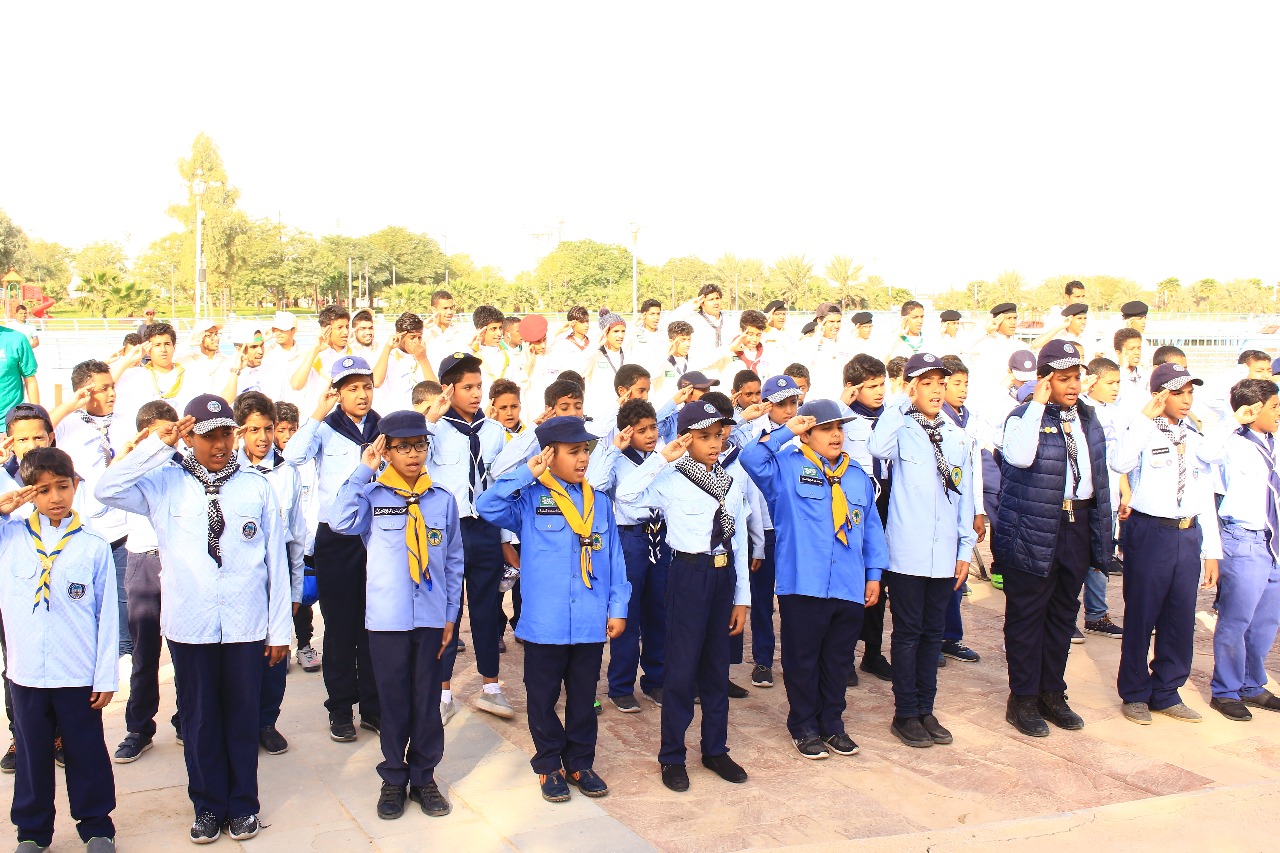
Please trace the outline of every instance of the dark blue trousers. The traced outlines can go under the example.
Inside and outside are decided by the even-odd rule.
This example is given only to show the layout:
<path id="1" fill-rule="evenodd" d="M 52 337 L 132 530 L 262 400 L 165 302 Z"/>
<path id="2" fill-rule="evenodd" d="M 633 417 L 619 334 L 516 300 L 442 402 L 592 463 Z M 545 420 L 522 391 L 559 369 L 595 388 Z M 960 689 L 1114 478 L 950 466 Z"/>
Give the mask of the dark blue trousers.
<path id="1" fill-rule="evenodd" d="M 56 781 L 53 749 L 55 734 L 61 734 L 65 759 L 65 775 L 71 814 L 82 842 L 94 837 L 115 837 L 115 829 L 110 815 L 116 804 L 113 773 L 104 738 L 102 712 L 90 708 L 91 687 L 53 688 L 32 688 L 13 683 L 10 688 L 15 712 L 16 766 L 11 817 L 19 841 L 29 840 L 44 848 L 51 844 L 54 830 Z"/>
<path id="2" fill-rule="evenodd" d="M 564 769 L 568 774 L 590 769 L 594 765 L 598 726 L 594 706 L 596 686 L 600 675 L 604 642 L 562 645 L 534 643 L 526 640 L 524 644 L 524 679 L 529 727 L 534 742 L 535 754 L 530 763 L 535 773 L 545 775 Z M 565 709 L 563 724 L 555 711 L 564 685 Z"/>
<path id="3" fill-rule="evenodd" d="M 460 519 L 464 553 L 464 571 L 465 595 L 477 668 L 482 677 L 497 678 L 499 671 L 498 641 L 502 634 L 502 625 L 499 620 L 501 594 L 499 588 L 505 562 L 502 551 L 500 529 L 481 518 L 464 517 Z M 457 654 L 458 631 L 455 631 L 454 638 L 446 649 L 442 659 L 442 681 L 451 681 Z"/>
<path id="4" fill-rule="evenodd" d="M 332 720 L 353 720 L 352 707 L 358 704 L 361 717 L 379 717 L 381 710 L 368 647 L 368 633 L 364 625 L 366 597 L 366 549 L 360 537 L 334 533 L 323 521 L 317 528 L 314 559 L 320 609 L 324 621 L 322 674 L 327 694 L 325 705 Z"/>
<path id="5" fill-rule="evenodd" d="M 269 658 L 264 655 L 262 664 L 260 705 L 259 712 L 259 728 L 274 727 L 278 721 L 282 703 L 286 690 L 287 658 L 273 666 L 269 665 Z"/>
<path id="6" fill-rule="evenodd" d="M 845 694 L 850 664 L 862 625 L 864 606 L 859 602 L 798 595 L 780 595 L 778 599 L 781 625 L 783 678 L 790 708 L 787 721 L 788 730 L 794 739 L 845 733 L 842 716 L 846 707 Z"/>
<path id="7" fill-rule="evenodd" d="M 751 595 L 750 621 L 753 663 L 773 669 L 776 645 L 773 621 L 774 610 L 776 533 L 774 529 L 768 529 L 764 531 L 765 537 L 765 557 L 759 569 L 751 573 L 749 578 Z"/>
<path id="8" fill-rule="evenodd" d="M 960 642 L 964 636 L 961 604 L 963 596 L 961 590 L 953 590 L 946 607 L 943 637 L 944 641 Z"/>
<path id="9" fill-rule="evenodd" d="M 658 562 L 651 562 L 649 536 L 642 525 L 618 527 L 631 593 L 626 630 L 619 636 L 609 641 L 610 657 L 608 668 L 608 696 L 633 695 L 638 667 L 643 666 L 641 686 L 644 691 L 663 687 L 666 634 L 666 591 L 671 554 L 666 542 L 665 527 L 659 532 Z"/>
<path id="10" fill-rule="evenodd" d="M 1123 592 L 1125 607 L 1121 655 L 1117 679 L 1118 693 L 1124 702 L 1144 702 L 1153 710 L 1168 708 L 1181 702 L 1178 691 L 1190 675 L 1193 655 L 1193 634 L 1196 596 L 1200 577 L 1202 535 L 1198 524 L 1184 530 L 1161 526 L 1155 518 L 1134 512 L 1125 522 L 1123 538 L 1125 561 Z M 1153 627 L 1155 631 L 1154 656 L 1148 661 Z"/>
<path id="11" fill-rule="evenodd" d="M 1079 612 L 1081 590 L 1091 562 L 1088 513 L 1079 513 L 1073 523 L 1063 511 L 1061 517 L 1054 556 L 1046 577 L 1014 569 L 1004 572 L 1004 590 L 1006 603 L 1005 638 L 1010 690 L 1016 696 L 1036 696 L 1043 692 L 1061 692 L 1066 690 L 1065 673 L 1071 638 Z"/>
<path id="12" fill-rule="evenodd" d="M 182 720 L 185 760 L 189 779 L 188 792 L 196 814 L 209 813 L 222 822 L 259 813 L 257 773 L 259 745 L 258 730 L 264 642 L 212 644 L 188 644 L 169 641 L 169 648 L 177 676 L 177 701 Z"/>
<path id="13" fill-rule="evenodd" d="M 130 681 L 130 692 L 125 709 L 125 721 L 127 731 L 151 737 L 156 733 L 155 717 L 159 707 L 159 669 L 162 647 L 160 628 L 161 595 L 159 577 L 162 566 L 157 552 L 129 553 L 124 579 L 127 590 L 127 627 L 133 648 Z"/>
<path id="14" fill-rule="evenodd" d="M 666 765 L 686 764 L 685 734 L 693 718 L 695 694 L 701 699 L 701 752 L 703 756 L 727 755 L 728 682 L 730 641 L 729 629 L 736 583 L 732 554 L 726 567 L 713 568 L 710 554 L 694 555 L 698 562 L 690 562 L 677 555 L 673 557 L 667 588 L 667 633 L 659 763 Z"/>
<path id="15" fill-rule="evenodd" d="M 937 673 L 947 604 L 955 583 L 955 578 L 931 578 L 886 571 L 894 595 L 892 610 L 891 657 L 896 717 L 917 717 L 933 713 L 937 690 Z"/>
<path id="16" fill-rule="evenodd" d="M 420 627 L 409 631 L 369 631 L 374 675 L 383 704 L 380 732 L 380 742 L 384 759 L 377 767 L 381 780 L 394 785 L 424 786 L 434 781 L 434 771 L 444 754 L 444 733 L 439 711 L 441 694 L 441 663 L 439 657 L 443 628 Z"/>
<path id="17" fill-rule="evenodd" d="M 1214 635 L 1214 669 L 1211 687 L 1214 698 L 1246 699 L 1254 697 L 1263 691 L 1268 680 L 1265 664 L 1280 625 L 1280 567 L 1270 555 L 1264 531 L 1249 530 L 1234 524 L 1223 524 L 1222 529 L 1223 559 L 1220 563 L 1218 617 Z"/>

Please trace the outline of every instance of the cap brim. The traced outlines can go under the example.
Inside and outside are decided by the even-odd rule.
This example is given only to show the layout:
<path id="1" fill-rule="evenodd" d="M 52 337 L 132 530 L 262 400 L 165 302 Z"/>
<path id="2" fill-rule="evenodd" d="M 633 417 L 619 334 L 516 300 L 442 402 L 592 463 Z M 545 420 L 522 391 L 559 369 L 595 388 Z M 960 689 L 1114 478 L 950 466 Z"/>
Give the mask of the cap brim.
<path id="1" fill-rule="evenodd" d="M 953 374 L 951 370 L 941 364 L 931 366 L 927 366 L 905 374 L 907 378 L 916 378 L 926 373 L 934 371 L 938 371 L 948 376 Z"/>
<path id="2" fill-rule="evenodd" d="M 774 403 L 778 403 L 790 397 L 794 396 L 798 397 L 803 395 L 799 388 L 783 388 L 764 398 L 769 402 Z"/>
<path id="3" fill-rule="evenodd" d="M 1204 382 L 1198 378 L 1187 376 L 1178 376 L 1161 384 L 1151 393 L 1158 393 L 1159 390 L 1166 390 L 1175 391 L 1179 390 L 1189 383 L 1195 386 L 1203 386 Z"/>
<path id="4" fill-rule="evenodd" d="M 194 433 L 202 435 L 214 429 L 222 427 L 228 427 L 235 429 L 237 426 L 236 422 L 230 418 L 222 417 L 224 418 L 216 418 L 197 423 L 192 429 Z"/>
<path id="5" fill-rule="evenodd" d="M 717 417 L 709 417 L 701 421 L 696 422 L 683 428 L 682 433 L 694 430 L 704 429 L 717 424 L 727 424 L 732 425 L 736 423 L 732 418 L 716 416 Z"/>
<path id="6" fill-rule="evenodd" d="M 1071 357 L 1048 362 L 1044 365 L 1054 370 L 1060 370 L 1067 369 L 1071 367 L 1078 367 L 1084 364 L 1078 357 Z"/>
<path id="7" fill-rule="evenodd" d="M 331 386 L 336 386 L 344 379 L 353 375 L 359 375 L 372 376 L 372 370 L 361 368 L 353 368 L 343 371 L 336 375 L 331 380 Z"/>
<path id="8" fill-rule="evenodd" d="M 1015 379 L 1021 382 L 1025 382 L 1037 378 L 1037 371 L 1010 370 Z"/>

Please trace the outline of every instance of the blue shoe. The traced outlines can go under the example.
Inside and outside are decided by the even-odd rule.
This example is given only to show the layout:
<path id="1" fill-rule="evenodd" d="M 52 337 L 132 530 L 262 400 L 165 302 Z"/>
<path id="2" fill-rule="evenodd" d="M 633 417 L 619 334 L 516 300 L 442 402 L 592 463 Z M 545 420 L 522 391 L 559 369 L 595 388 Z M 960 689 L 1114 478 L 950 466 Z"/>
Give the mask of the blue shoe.
<path id="1" fill-rule="evenodd" d="M 588 797 L 595 798 L 604 797 L 609 793 L 605 781 L 591 769 L 580 771 L 568 774 L 568 781 L 577 787 L 581 793 Z"/>
<path id="2" fill-rule="evenodd" d="M 550 774 L 538 775 L 542 796 L 544 800 L 555 803 L 566 802 L 571 798 L 570 790 L 562 772 L 558 770 Z"/>

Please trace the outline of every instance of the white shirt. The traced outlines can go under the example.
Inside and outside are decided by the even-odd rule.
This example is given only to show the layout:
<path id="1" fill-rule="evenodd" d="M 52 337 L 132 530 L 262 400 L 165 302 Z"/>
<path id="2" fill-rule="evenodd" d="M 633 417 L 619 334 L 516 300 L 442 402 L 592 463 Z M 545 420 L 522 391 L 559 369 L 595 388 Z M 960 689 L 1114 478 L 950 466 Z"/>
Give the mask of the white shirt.
<path id="1" fill-rule="evenodd" d="M 173 407 L 180 419 L 188 402 L 202 392 L 187 374 L 185 365 L 177 365 L 167 373 L 144 366 L 136 366 L 125 371 L 115 385 L 116 403 L 109 435 L 113 447 L 121 448 L 138 434 L 136 419 L 139 410 L 145 403 L 162 398 Z"/>
<path id="2" fill-rule="evenodd" d="M 285 400 L 284 389 L 287 385 L 287 379 L 282 377 L 280 371 L 265 362 L 257 367 L 244 367 L 236 378 L 236 396 L 249 391 L 256 391 L 264 394 L 270 398 L 273 402 Z"/>
<path id="3" fill-rule="evenodd" d="M 1273 471 L 1280 473 L 1275 461 L 1278 455 L 1274 436 L 1250 430 L 1254 437 L 1265 446 L 1270 445 L 1273 449 L 1270 470 L 1261 447 L 1253 440 L 1236 433 L 1240 428 L 1233 419 L 1215 428 L 1206 438 L 1202 446 L 1202 455 L 1216 460 L 1227 487 L 1217 513 L 1224 523 L 1235 524 L 1253 531 L 1266 531 L 1267 525 L 1268 480 Z"/>
<path id="4" fill-rule="evenodd" d="M 93 489 L 108 467 L 108 457 L 114 457 L 114 451 L 109 448 L 104 452 L 104 436 L 99 427 L 105 418 L 93 418 L 93 424 L 85 420 L 88 415 L 81 409 L 68 414 L 55 429 L 56 446 L 71 456 L 75 471 L 85 480 L 76 494 L 84 493 L 82 513 L 85 526 L 110 544 L 127 536 L 127 513 L 105 506 L 94 498 Z"/>
<path id="5" fill-rule="evenodd" d="M 310 350 L 295 342 L 293 347 L 287 350 L 277 346 L 266 351 L 263 361 L 263 366 L 275 372 L 281 387 L 281 396 L 274 399 L 301 405 L 304 397 L 304 391 L 294 391 L 290 384 L 290 380 Z"/>
<path id="6" fill-rule="evenodd" d="M 426 379 L 425 371 L 416 358 L 397 348 L 391 351 L 388 357 L 386 373 L 382 385 L 377 388 L 376 395 L 380 409 L 387 412 L 412 409 L 412 393 L 415 386 Z"/>
<path id="7" fill-rule="evenodd" d="M 198 350 L 194 353 L 178 360 L 186 369 L 188 382 L 193 384 L 194 396 L 201 394 L 214 394 L 221 395 L 230 375 L 230 371 L 235 365 L 228 357 L 219 352 L 209 357 Z"/>

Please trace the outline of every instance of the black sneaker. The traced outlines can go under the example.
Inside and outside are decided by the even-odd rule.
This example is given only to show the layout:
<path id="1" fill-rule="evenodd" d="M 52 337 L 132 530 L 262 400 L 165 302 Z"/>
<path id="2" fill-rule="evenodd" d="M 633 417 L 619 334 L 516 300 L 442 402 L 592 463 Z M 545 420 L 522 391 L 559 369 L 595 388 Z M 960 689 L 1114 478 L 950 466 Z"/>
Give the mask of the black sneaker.
<path id="1" fill-rule="evenodd" d="M 1082 718 L 1068 706 L 1066 692 L 1044 692 L 1039 695 L 1037 703 L 1037 710 L 1044 719 L 1065 730 L 1078 730 L 1083 729 L 1085 724 Z"/>
<path id="2" fill-rule="evenodd" d="M 598 699 L 594 699 L 594 711 L 597 716 L 603 715 L 603 705 Z"/>
<path id="3" fill-rule="evenodd" d="M 118 746 L 112 758 L 113 762 L 122 764 L 134 762 L 146 751 L 153 747 L 153 737 L 141 734 L 129 732 Z"/>
<path id="4" fill-rule="evenodd" d="M 730 680 L 728 684 L 727 694 L 730 699 L 739 699 L 749 697 L 749 691 Z"/>
<path id="5" fill-rule="evenodd" d="M 743 783 L 747 781 L 749 775 L 742 767 L 732 760 L 728 754 L 713 756 L 702 756 L 702 765 L 711 770 L 726 781 L 734 783 Z"/>
<path id="6" fill-rule="evenodd" d="M 55 764 L 59 767 L 65 768 L 65 757 L 62 739 L 60 736 L 55 738 L 53 754 Z"/>
<path id="7" fill-rule="evenodd" d="M 751 680 L 753 686 L 761 688 L 771 688 L 774 684 L 774 679 L 772 669 L 762 665 L 756 665 L 753 669 Z"/>
<path id="8" fill-rule="evenodd" d="M 330 724 L 330 734 L 331 740 L 338 742 L 354 742 L 357 738 L 357 734 L 353 720 L 348 719 L 346 720 L 336 720 L 331 717 Z"/>
<path id="9" fill-rule="evenodd" d="M 934 741 L 922 725 L 919 719 L 915 717 L 894 717 L 891 727 L 891 732 L 905 745 L 915 748 L 922 748 L 934 746 Z"/>
<path id="10" fill-rule="evenodd" d="M 1084 632 L 1116 639 L 1122 639 L 1123 635 L 1123 631 L 1122 627 L 1117 625 L 1110 619 L 1108 615 L 1104 615 L 1097 620 L 1086 620 L 1084 626 Z"/>
<path id="11" fill-rule="evenodd" d="M 633 694 L 622 694 L 617 696 L 609 696 L 609 700 L 618 711 L 629 714 L 638 713 L 642 710 L 639 704 Z"/>
<path id="12" fill-rule="evenodd" d="M 1085 637 L 1078 627 L 1073 627 L 1072 635 L 1070 639 L 1070 644 L 1083 644 L 1085 641 Z"/>
<path id="13" fill-rule="evenodd" d="M 366 715 L 362 714 L 361 718 L 360 727 L 376 734 L 380 734 L 380 716 L 374 715 Z"/>
<path id="14" fill-rule="evenodd" d="M 0 758 L 0 772 L 13 775 L 16 771 L 16 744 L 15 740 L 11 738 L 10 744 L 4 756 Z"/>
<path id="15" fill-rule="evenodd" d="M 919 718 L 921 725 L 935 744 L 946 745 L 953 743 L 953 736 L 946 728 L 942 726 L 933 714 L 923 715 Z"/>
<path id="16" fill-rule="evenodd" d="M 209 844 L 218 840 L 221 833 L 219 822 L 213 814 L 205 812 L 198 815 L 192 825 L 190 831 L 190 840 L 197 844 Z"/>
<path id="17" fill-rule="evenodd" d="M 441 817 L 447 815 L 451 812 L 451 806 L 441 793 L 437 785 L 434 781 L 422 786 L 411 786 L 409 792 L 409 798 L 419 804 L 424 814 L 433 817 Z"/>
<path id="18" fill-rule="evenodd" d="M 230 837 L 234 840 L 239 841 L 251 839 L 257 835 L 261 827 L 258 817 L 255 813 L 254 815 L 229 819 L 227 826 Z"/>
<path id="19" fill-rule="evenodd" d="M 968 663 L 976 663 L 980 661 L 980 655 L 958 641 L 944 641 L 942 647 L 942 655 L 955 660 Z"/>
<path id="20" fill-rule="evenodd" d="M 461 652 L 465 651 L 467 647 L 465 643 L 460 636 L 457 639 L 457 651 Z"/>
<path id="21" fill-rule="evenodd" d="M 859 677 L 857 671 L 857 667 L 851 665 L 846 686 L 849 687 L 857 687 L 859 684 Z"/>
<path id="22" fill-rule="evenodd" d="M 859 668 L 864 672 L 870 674 L 883 681 L 892 681 L 892 668 L 890 663 L 883 655 L 879 655 L 873 658 L 864 658 Z"/>
<path id="23" fill-rule="evenodd" d="M 562 772 L 558 770 L 552 773 L 538 776 L 543 800 L 555 803 L 566 802 L 571 798 L 570 790 Z"/>
<path id="24" fill-rule="evenodd" d="M 836 734 L 823 736 L 822 740 L 826 745 L 829 750 L 843 756 L 850 756 L 859 752 L 859 747 L 845 732 Z"/>
<path id="25" fill-rule="evenodd" d="M 660 686 L 654 688 L 646 689 L 642 689 L 642 694 L 660 708 L 662 707 L 663 697 L 663 690 Z"/>
<path id="26" fill-rule="evenodd" d="M 685 763 L 672 765 L 660 765 L 661 777 L 664 786 L 675 792 L 686 792 L 689 788 L 689 779 Z"/>
<path id="27" fill-rule="evenodd" d="M 180 726 L 180 719 L 176 713 L 175 713 L 170 721 L 175 731 L 175 740 L 178 745 L 184 745 L 184 742 Z"/>
<path id="28" fill-rule="evenodd" d="M 379 818 L 388 820 L 400 818 L 403 814 L 406 797 L 406 787 L 383 782 L 377 804 L 377 813 Z"/>
<path id="29" fill-rule="evenodd" d="M 819 737 L 811 735 L 806 737 L 793 739 L 793 743 L 798 751 L 804 758 L 812 760 L 820 760 L 828 758 L 830 754 L 823 742 Z"/>
<path id="30" fill-rule="evenodd" d="M 1011 694 L 1008 699 L 1006 711 L 1006 720 L 1023 734 L 1032 737 L 1047 737 L 1050 733 L 1047 723 L 1038 710 L 1039 696 L 1018 696 Z"/>
<path id="31" fill-rule="evenodd" d="M 288 751 L 289 745 L 287 739 L 279 733 L 275 726 L 269 726 L 260 729 L 259 736 L 260 746 L 270 755 L 277 755 L 282 754 Z"/>

